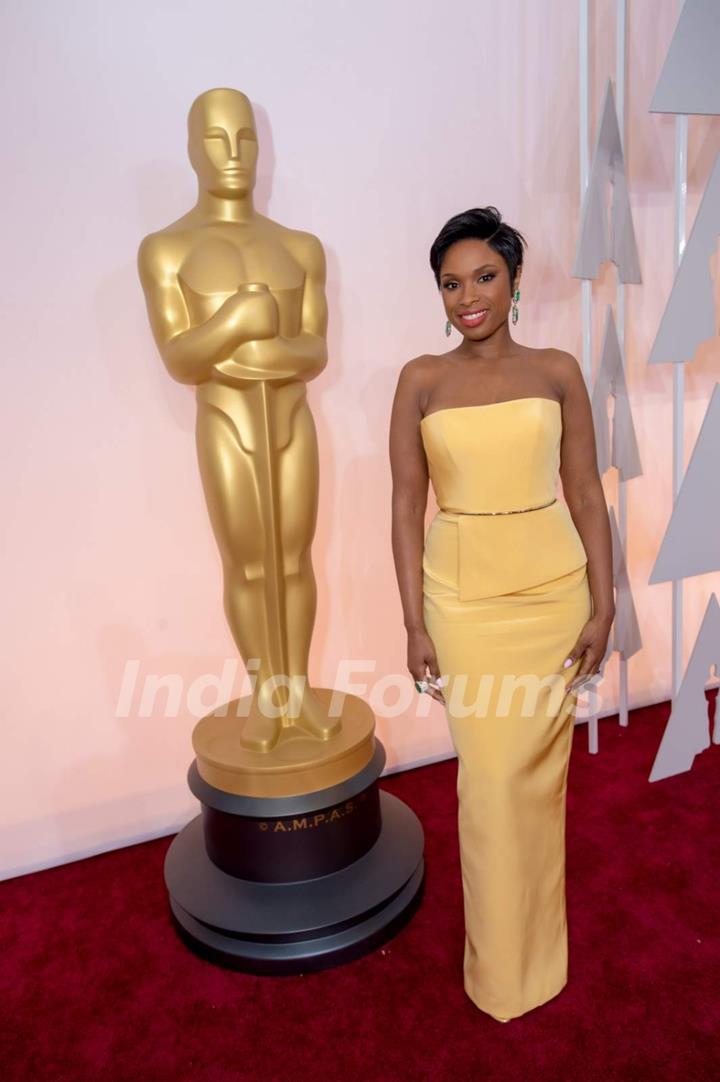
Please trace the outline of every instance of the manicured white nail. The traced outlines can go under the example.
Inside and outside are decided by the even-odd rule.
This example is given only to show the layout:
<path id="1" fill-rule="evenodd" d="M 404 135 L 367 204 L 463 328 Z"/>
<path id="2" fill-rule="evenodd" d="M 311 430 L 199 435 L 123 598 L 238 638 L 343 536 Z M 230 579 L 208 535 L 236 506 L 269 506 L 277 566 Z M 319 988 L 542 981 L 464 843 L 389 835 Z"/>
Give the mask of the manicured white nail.
<path id="1" fill-rule="evenodd" d="M 573 664 L 573 659 L 570 657 L 565 660 L 563 664 L 563 669 L 567 668 Z"/>

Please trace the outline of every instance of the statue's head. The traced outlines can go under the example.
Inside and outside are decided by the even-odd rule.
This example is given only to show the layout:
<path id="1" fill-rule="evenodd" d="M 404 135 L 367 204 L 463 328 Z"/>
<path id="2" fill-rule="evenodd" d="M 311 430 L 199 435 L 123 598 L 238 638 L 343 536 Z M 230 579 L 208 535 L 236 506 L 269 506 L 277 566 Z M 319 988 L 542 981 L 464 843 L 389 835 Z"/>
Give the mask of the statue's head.
<path id="1" fill-rule="evenodd" d="M 231 198 L 244 195 L 253 190 L 255 182 L 258 147 L 256 128 L 251 103 L 245 94 L 234 89 L 214 88 L 201 93 L 192 103 L 188 116 L 188 154 L 202 189 L 223 198 Z"/>

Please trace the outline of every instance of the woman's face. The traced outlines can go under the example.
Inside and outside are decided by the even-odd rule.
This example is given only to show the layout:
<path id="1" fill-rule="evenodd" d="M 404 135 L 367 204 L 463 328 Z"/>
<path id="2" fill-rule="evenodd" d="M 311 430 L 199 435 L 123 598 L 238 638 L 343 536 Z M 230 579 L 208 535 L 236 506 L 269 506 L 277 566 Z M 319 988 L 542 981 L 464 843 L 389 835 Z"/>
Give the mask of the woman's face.
<path id="1" fill-rule="evenodd" d="M 440 268 L 440 288 L 448 320 L 469 340 L 480 340 L 489 336 L 501 323 L 506 322 L 512 301 L 512 294 L 507 265 L 502 257 L 485 241 L 468 237 L 453 244 L 446 252 Z M 518 287 L 520 276 L 518 272 L 514 287 Z"/>

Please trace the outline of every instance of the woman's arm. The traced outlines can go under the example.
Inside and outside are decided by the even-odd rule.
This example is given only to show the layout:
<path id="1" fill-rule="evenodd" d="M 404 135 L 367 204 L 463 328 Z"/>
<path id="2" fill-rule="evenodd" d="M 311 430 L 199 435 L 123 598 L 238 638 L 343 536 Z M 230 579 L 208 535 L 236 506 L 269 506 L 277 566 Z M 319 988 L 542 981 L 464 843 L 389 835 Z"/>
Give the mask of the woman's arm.
<path id="1" fill-rule="evenodd" d="M 420 432 L 420 391 L 417 360 L 405 363 L 400 372 L 392 408 L 389 438 L 389 447 L 392 482 L 392 550 L 408 639 L 408 667 L 415 680 L 426 679 L 426 666 L 432 678 L 437 679 L 440 675 L 433 645 L 425 627 L 423 604 L 423 577 L 424 523 L 427 504 L 429 475 L 426 457 Z M 441 702 L 445 701 L 441 692 L 429 688 L 429 693 Z"/>
<path id="2" fill-rule="evenodd" d="M 594 427 L 591 406 L 583 375 L 576 359 L 570 353 L 561 353 L 562 363 L 561 379 L 563 390 L 562 413 L 563 426 L 560 472 L 564 496 L 588 557 L 588 577 L 595 615 L 612 621 L 615 611 L 612 568 L 612 543 L 607 504 L 598 470 Z"/>
<path id="3" fill-rule="evenodd" d="M 583 375 L 576 359 L 569 353 L 556 351 L 559 364 L 558 374 L 563 391 L 562 409 L 563 425 L 560 472 L 564 496 L 588 557 L 588 579 L 594 613 L 581 631 L 565 665 L 582 657 L 581 663 L 567 690 L 575 691 L 584 680 L 598 672 L 605 657 L 608 638 L 615 614 L 612 562 L 612 539 L 607 505 L 598 470 L 594 427 L 591 406 Z"/>
<path id="4" fill-rule="evenodd" d="M 408 361 L 400 371 L 392 408 L 389 438 L 389 447 L 392 482 L 392 548 L 406 630 L 424 629 L 422 578 L 422 561 L 424 541 L 424 521 L 427 504 L 429 475 L 420 433 L 421 418 L 418 383 L 413 361 Z"/>

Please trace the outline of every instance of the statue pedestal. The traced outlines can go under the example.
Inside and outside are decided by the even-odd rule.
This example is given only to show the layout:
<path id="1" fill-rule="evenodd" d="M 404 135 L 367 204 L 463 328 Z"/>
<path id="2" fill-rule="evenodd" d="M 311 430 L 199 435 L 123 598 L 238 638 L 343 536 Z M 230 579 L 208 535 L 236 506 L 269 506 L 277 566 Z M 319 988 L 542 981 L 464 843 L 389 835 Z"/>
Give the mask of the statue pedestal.
<path id="1" fill-rule="evenodd" d="M 327 788 L 354 776 L 368 764 L 374 753 L 375 716 L 368 703 L 354 694 L 314 686 L 313 694 L 323 713 L 323 719 L 340 718 L 339 732 L 323 741 L 295 726 L 280 730 L 280 738 L 267 752 L 244 746 L 239 736 L 243 729 L 243 719 L 250 711 L 252 696 L 234 700 L 200 719 L 194 727 L 192 739 L 199 775 L 212 786 L 227 793 L 261 798 L 295 796 Z"/>
<path id="2" fill-rule="evenodd" d="M 200 775 L 195 761 L 187 774 L 190 787 L 203 809 L 173 840 L 165 859 L 165 879 L 176 929 L 193 951 L 216 963 L 258 974 L 292 974 L 329 968 L 368 953 L 392 937 L 410 918 L 420 903 L 424 883 L 423 832 L 418 818 L 402 801 L 380 789 L 377 782 L 386 761 L 383 745 L 375 738 L 373 756 L 362 769 L 340 783 L 296 796 L 266 797 L 239 795 L 216 788 Z"/>

